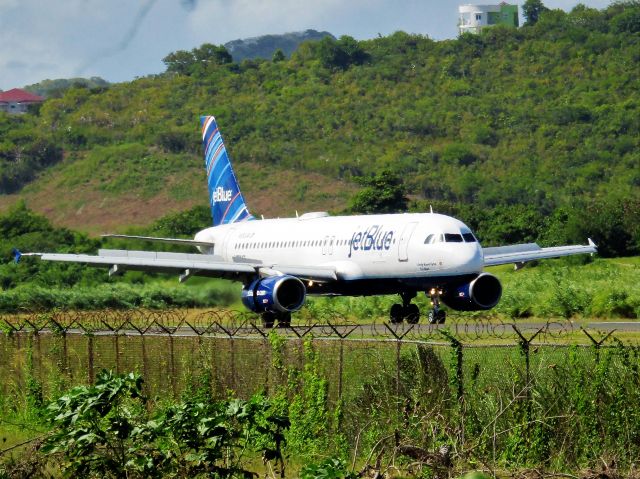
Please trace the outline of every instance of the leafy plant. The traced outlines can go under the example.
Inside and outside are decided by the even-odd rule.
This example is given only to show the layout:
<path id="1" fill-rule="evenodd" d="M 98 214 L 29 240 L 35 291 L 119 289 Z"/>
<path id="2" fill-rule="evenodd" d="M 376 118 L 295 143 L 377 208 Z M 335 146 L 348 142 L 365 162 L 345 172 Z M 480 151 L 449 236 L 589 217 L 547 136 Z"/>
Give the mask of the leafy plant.
<path id="1" fill-rule="evenodd" d="M 259 454 L 265 462 L 273 462 L 284 471 L 283 451 L 286 430 L 290 424 L 287 416 L 280 414 L 265 396 L 255 396 L 248 401 L 233 399 L 221 401 L 189 399 L 171 406 L 152 417 L 148 413 L 142 393 L 142 379 L 138 374 L 116 375 L 102 370 L 97 376 L 95 385 L 76 387 L 52 403 L 47 410 L 52 431 L 41 449 L 43 453 L 58 458 L 67 477 L 163 477 L 170 475 L 193 477 L 200 475 L 220 477 L 253 477 L 245 462 L 250 462 L 255 456 L 247 457 L 248 453 Z"/>

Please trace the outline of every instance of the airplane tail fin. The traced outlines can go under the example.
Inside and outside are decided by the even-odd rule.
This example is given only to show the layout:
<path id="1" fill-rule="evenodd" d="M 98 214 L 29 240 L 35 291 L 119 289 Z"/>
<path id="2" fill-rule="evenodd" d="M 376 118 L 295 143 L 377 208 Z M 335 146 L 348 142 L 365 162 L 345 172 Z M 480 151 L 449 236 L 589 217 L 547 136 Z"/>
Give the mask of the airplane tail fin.
<path id="1" fill-rule="evenodd" d="M 255 219 L 248 210 L 232 167 L 214 116 L 201 116 L 202 134 L 210 204 L 214 226 Z"/>

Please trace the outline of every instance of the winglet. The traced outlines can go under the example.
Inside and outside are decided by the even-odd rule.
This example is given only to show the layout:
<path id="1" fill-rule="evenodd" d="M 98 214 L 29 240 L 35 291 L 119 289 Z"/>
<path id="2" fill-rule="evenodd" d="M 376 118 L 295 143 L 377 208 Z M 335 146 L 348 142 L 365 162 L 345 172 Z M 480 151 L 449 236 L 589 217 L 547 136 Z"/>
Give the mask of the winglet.
<path id="1" fill-rule="evenodd" d="M 22 256 L 22 254 L 17 248 L 13 248 L 12 251 L 13 257 L 14 255 L 14 260 L 16 264 L 19 263 Z"/>

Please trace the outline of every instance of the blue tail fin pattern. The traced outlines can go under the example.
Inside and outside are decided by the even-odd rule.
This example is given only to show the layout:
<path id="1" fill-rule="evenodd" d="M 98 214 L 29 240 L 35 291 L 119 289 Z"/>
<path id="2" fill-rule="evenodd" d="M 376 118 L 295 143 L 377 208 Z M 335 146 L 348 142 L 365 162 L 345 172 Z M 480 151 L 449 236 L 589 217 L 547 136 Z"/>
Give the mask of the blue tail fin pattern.
<path id="1" fill-rule="evenodd" d="M 248 210 L 232 167 L 214 116 L 201 116 L 202 134 L 210 204 L 214 226 L 255 219 Z"/>

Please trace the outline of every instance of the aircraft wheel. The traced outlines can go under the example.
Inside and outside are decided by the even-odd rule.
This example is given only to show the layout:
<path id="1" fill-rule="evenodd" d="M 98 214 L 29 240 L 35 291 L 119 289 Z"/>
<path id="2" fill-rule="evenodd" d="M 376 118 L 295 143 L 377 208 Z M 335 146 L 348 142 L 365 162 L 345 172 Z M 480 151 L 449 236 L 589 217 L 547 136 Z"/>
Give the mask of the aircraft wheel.
<path id="1" fill-rule="evenodd" d="M 396 303 L 391 306 L 390 311 L 390 322 L 393 324 L 397 324 L 402 322 L 404 317 L 404 309 L 401 305 Z"/>
<path id="2" fill-rule="evenodd" d="M 263 328 L 273 328 L 275 320 L 275 314 L 270 312 L 266 312 L 262 313 L 262 324 Z"/>
<path id="3" fill-rule="evenodd" d="M 283 313 L 279 315 L 278 316 L 278 327 L 283 328 L 290 328 L 291 324 L 291 313 Z"/>
<path id="4" fill-rule="evenodd" d="M 419 320 L 420 316 L 420 312 L 418 306 L 414 304 L 410 304 L 405 307 L 403 312 L 406 319 L 407 323 L 412 324 L 417 324 Z"/>
<path id="5" fill-rule="evenodd" d="M 446 311 L 443 310 L 439 310 L 437 316 L 438 324 L 444 324 L 446 319 Z"/>

